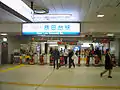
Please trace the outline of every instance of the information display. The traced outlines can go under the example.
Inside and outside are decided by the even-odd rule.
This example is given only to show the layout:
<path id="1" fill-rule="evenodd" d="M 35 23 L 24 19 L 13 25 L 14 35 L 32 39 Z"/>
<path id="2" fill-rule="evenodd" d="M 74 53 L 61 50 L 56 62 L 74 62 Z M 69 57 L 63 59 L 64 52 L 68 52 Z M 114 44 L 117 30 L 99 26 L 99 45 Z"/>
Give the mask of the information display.
<path id="1" fill-rule="evenodd" d="M 26 23 L 22 25 L 22 34 L 25 35 L 80 35 L 80 23 Z"/>

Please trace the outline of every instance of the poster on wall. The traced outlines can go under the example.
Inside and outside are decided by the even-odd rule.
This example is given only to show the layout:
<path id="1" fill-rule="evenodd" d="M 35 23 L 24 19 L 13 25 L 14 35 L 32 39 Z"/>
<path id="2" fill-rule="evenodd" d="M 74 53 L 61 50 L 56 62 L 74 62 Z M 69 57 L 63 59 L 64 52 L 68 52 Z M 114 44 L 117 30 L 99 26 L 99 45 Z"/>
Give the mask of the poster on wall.
<path id="1" fill-rule="evenodd" d="M 79 35 L 80 35 L 80 23 L 26 23 L 22 25 L 22 35 L 61 35 L 65 36 L 68 35 L 66 36 L 70 35 L 74 35 L 72 36 L 76 35 L 74 36 Z"/>

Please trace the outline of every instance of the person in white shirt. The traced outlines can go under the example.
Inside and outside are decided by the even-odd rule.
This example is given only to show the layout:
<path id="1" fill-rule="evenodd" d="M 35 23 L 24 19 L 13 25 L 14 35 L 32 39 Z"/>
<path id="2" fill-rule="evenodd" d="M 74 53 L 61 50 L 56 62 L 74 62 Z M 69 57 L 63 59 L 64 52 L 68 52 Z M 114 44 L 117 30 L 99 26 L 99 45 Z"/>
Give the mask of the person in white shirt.
<path id="1" fill-rule="evenodd" d="M 35 65 L 38 61 L 38 56 L 36 52 L 34 55 L 34 59 Z"/>
<path id="2" fill-rule="evenodd" d="M 67 66 L 67 64 L 68 52 L 67 48 L 64 49 L 64 54 L 65 66 Z"/>

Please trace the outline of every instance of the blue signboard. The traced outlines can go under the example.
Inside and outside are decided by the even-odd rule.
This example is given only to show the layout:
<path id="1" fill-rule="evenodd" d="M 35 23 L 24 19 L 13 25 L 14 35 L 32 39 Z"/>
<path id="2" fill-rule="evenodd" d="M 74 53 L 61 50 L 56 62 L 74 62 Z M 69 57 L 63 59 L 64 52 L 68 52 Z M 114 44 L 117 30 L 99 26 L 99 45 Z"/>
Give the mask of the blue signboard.
<path id="1" fill-rule="evenodd" d="M 25 35 L 80 35 L 80 23 L 25 23 L 27 24 L 23 24 L 22 30 L 22 34 Z"/>
<path id="2" fill-rule="evenodd" d="M 76 46 L 72 49 L 75 51 L 79 51 L 80 50 L 80 46 Z"/>

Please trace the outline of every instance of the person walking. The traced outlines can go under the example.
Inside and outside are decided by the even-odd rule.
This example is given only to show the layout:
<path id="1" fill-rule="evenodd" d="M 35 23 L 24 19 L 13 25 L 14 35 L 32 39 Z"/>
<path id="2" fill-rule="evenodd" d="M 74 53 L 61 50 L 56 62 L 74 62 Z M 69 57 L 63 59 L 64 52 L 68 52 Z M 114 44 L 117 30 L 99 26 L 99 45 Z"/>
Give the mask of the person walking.
<path id="1" fill-rule="evenodd" d="M 38 62 L 38 58 L 37 53 L 34 53 L 34 57 L 33 60 L 34 58 L 34 63 L 37 64 Z"/>
<path id="2" fill-rule="evenodd" d="M 90 50 L 88 49 L 87 48 L 86 53 L 87 58 L 86 65 L 89 66 L 90 60 Z"/>
<path id="3" fill-rule="evenodd" d="M 101 49 L 100 51 L 98 47 L 95 52 L 98 57 L 99 61 L 101 60 Z"/>
<path id="4" fill-rule="evenodd" d="M 65 46 L 64 52 L 64 56 L 65 66 L 67 66 L 67 64 L 68 52 L 67 48 Z"/>
<path id="5" fill-rule="evenodd" d="M 74 54 L 73 50 L 70 50 L 68 57 L 69 55 L 69 68 L 71 68 L 72 64 L 75 69 L 75 67 L 74 60 L 72 58 Z"/>
<path id="6" fill-rule="evenodd" d="M 103 74 L 105 74 L 108 70 L 109 72 L 108 78 L 112 78 L 111 73 L 113 67 L 111 58 L 110 51 L 109 49 L 106 50 L 105 61 L 105 71 L 103 71 L 100 75 L 102 78 Z"/>
<path id="7" fill-rule="evenodd" d="M 55 63 L 57 66 L 56 70 L 57 69 L 59 69 L 59 61 L 58 61 L 60 57 L 60 54 L 57 48 L 56 47 L 54 51 L 53 49 L 52 55 L 54 59 L 54 70 L 55 68 Z"/>

